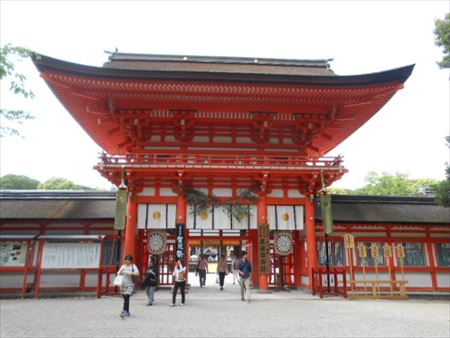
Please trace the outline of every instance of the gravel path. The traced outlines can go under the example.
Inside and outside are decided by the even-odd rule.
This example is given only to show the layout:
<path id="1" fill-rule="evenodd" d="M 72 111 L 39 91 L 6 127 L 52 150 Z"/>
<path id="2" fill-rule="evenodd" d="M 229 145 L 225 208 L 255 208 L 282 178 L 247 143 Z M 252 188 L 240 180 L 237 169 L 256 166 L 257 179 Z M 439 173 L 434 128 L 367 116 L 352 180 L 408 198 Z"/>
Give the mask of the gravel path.
<path id="1" fill-rule="evenodd" d="M 223 292 L 218 291 L 216 286 L 208 286 L 204 288 L 192 288 L 187 295 L 186 306 L 169 307 L 170 291 L 166 289 L 159 290 L 156 294 L 156 303 L 149 307 L 145 306 L 145 295 L 139 291 L 131 300 L 131 317 L 124 320 L 119 318 L 122 300 L 118 297 L 104 297 L 100 299 L 86 297 L 68 298 L 26 299 L 0 300 L 1 338 L 12 337 L 441 337 L 450 337 L 450 302 L 442 300 L 431 300 L 411 299 L 406 301 L 394 300 L 345 300 L 341 298 L 327 298 L 322 300 L 303 291 L 277 292 L 266 294 L 253 293 L 251 304 L 240 301 L 238 288 L 234 285 L 227 285 Z"/>

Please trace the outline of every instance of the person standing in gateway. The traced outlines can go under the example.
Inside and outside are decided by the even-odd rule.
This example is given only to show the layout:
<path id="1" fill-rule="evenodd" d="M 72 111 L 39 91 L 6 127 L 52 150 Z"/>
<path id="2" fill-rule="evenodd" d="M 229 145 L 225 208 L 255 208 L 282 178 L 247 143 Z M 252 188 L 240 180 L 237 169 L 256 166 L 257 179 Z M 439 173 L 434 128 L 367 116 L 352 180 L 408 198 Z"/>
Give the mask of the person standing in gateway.
<path id="1" fill-rule="evenodd" d="M 186 275 L 186 267 L 183 266 L 181 261 L 179 258 L 176 262 L 176 265 L 173 274 L 174 284 L 173 288 L 172 301 L 171 306 L 175 306 L 176 304 L 176 296 L 178 289 L 180 289 L 181 295 L 181 306 L 185 306 L 185 297 Z"/>
<path id="2" fill-rule="evenodd" d="M 208 271 L 208 263 L 204 255 L 201 255 L 201 258 L 197 265 L 196 271 L 196 275 L 198 272 L 199 277 L 200 287 L 204 287 L 206 283 L 206 275 Z"/>
<path id="3" fill-rule="evenodd" d="M 240 276 L 240 281 L 241 300 L 244 302 L 246 297 L 248 303 L 250 303 L 250 280 L 252 269 L 251 263 L 248 259 L 247 254 L 248 253 L 244 252 L 242 254 L 242 259 L 239 263 L 238 268 L 238 272 Z M 245 294 L 245 298 L 244 297 Z"/>
<path id="4" fill-rule="evenodd" d="M 228 273 L 228 266 L 225 254 L 222 254 L 217 265 L 217 272 L 219 276 L 220 290 L 223 291 L 223 289 L 225 277 Z"/>

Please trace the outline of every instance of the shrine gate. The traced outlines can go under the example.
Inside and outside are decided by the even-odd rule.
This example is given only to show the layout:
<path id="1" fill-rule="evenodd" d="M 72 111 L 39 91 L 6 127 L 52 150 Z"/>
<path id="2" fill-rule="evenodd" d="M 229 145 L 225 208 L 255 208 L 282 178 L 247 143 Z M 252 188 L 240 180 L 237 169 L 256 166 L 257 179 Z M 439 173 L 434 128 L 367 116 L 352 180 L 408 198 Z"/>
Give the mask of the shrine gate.
<path id="1" fill-rule="evenodd" d="M 315 213 L 314 197 L 323 186 L 322 175 L 328 187 L 346 173 L 342 157 L 325 156 L 379 111 L 402 86 L 413 70 L 412 66 L 364 75 L 338 76 L 330 69 L 329 60 L 296 60 L 249 58 L 185 56 L 112 53 L 103 67 L 84 66 L 35 54 L 33 60 L 41 75 L 56 96 L 80 125 L 104 151 L 95 169 L 118 187 L 125 167 L 125 180 L 129 190 L 126 230 L 118 234 L 125 242 L 123 255 L 133 255 L 142 267 L 146 266 L 149 240 L 155 245 L 152 250 L 158 251 L 158 245 L 163 244 L 157 258 L 164 267 L 162 283 L 170 283 L 170 270 L 176 256 L 185 259 L 190 256 L 189 248 L 209 241 L 220 247 L 233 247 L 236 251 L 246 249 L 254 266 L 253 284 L 263 290 L 283 279 L 285 285 L 311 287 L 311 272 L 318 264 L 314 217 Z M 216 201 L 207 208 L 191 202 L 205 197 Z"/>

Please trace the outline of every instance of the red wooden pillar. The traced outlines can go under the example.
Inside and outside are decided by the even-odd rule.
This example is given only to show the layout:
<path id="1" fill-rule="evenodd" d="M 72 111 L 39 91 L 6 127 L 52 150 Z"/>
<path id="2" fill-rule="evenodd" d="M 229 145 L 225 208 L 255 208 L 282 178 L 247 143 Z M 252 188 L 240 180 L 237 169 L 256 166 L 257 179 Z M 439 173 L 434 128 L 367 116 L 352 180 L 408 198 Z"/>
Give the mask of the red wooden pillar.
<path id="1" fill-rule="evenodd" d="M 260 226 L 261 225 L 266 225 L 268 224 L 267 213 L 267 199 L 265 194 L 261 194 L 258 203 L 257 207 L 258 211 L 258 232 L 261 231 Z M 259 288 L 261 291 L 268 290 L 268 281 L 269 275 L 265 273 L 260 273 L 259 276 Z M 259 270 L 260 262 L 260 258 L 258 254 L 258 260 L 257 258 L 258 266 L 258 272 Z M 259 233 L 258 234 L 257 238 L 260 238 Z"/>
<path id="2" fill-rule="evenodd" d="M 295 286 L 300 287 L 301 283 L 301 259 L 302 255 L 301 254 L 302 248 L 301 243 L 299 238 L 299 234 L 298 230 L 296 230 L 293 235 L 294 249 L 293 255 L 294 263 L 293 261 L 294 267 L 293 266 L 294 274 L 294 282 Z"/>
<path id="3" fill-rule="evenodd" d="M 312 280 L 313 282 L 312 273 L 312 269 L 317 270 L 318 265 L 317 254 L 317 249 L 315 229 L 315 208 L 314 204 L 313 195 L 311 195 L 310 198 L 307 198 L 305 204 L 306 226 L 307 253 L 308 265 L 309 288 L 312 288 Z"/>
<path id="4" fill-rule="evenodd" d="M 429 229 L 426 229 L 426 245 L 427 253 L 429 260 L 429 269 L 431 277 L 432 283 L 432 287 L 434 291 L 437 291 L 438 287 L 436 272 L 436 266 L 432 245 L 433 247 L 433 243 L 431 240 Z"/>
<path id="5" fill-rule="evenodd" d="M 131 255 L 136 260 L 136 242 L 137 220 L 137 204 L 134 197 L 134 193 L 130 193 L 128 201 L 127 212 L 127 217 L 125 233 L 125 239 L 124 256 Z"/>

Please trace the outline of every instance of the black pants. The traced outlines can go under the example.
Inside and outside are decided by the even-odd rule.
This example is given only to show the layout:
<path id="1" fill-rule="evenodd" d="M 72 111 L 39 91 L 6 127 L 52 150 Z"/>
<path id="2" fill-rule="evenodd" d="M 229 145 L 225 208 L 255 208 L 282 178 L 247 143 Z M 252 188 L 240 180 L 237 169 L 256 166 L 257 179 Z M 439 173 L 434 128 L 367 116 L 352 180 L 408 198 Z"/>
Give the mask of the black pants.
<path id="1" fill-rule="evenodd" d="M 175 284 L 173 288 L 172 303 L 173 304 L 177 303 L 176 302 L 176 296 L 178 289 L 180 289 L 181 295 L 181 301 L 183 305 L 185 302 L 185 289 L 186 281 L 182 281 L 184 282 L 175 282 Z"/>
<path id="2" fill-rule="evenodd" d="M 206 280 L 206 270 L 198 270 L 200 286 L 205 286 Z"/>
<path id="3" fill-rule="evenodd" d="M 219 282 L 221 287 L 223 287 L 224 283 L 225 276 L 226 276 L 225 272 L 219 272 Z"/>
<path id="4" fill-rule="evenodd" d="M 128 294 L 124 294 L 122 295 L 124 300 L 123 307 L 123 311 L 128 312 L 129 312 L 129 308 L 130 296 L 132 296 Z"/>

